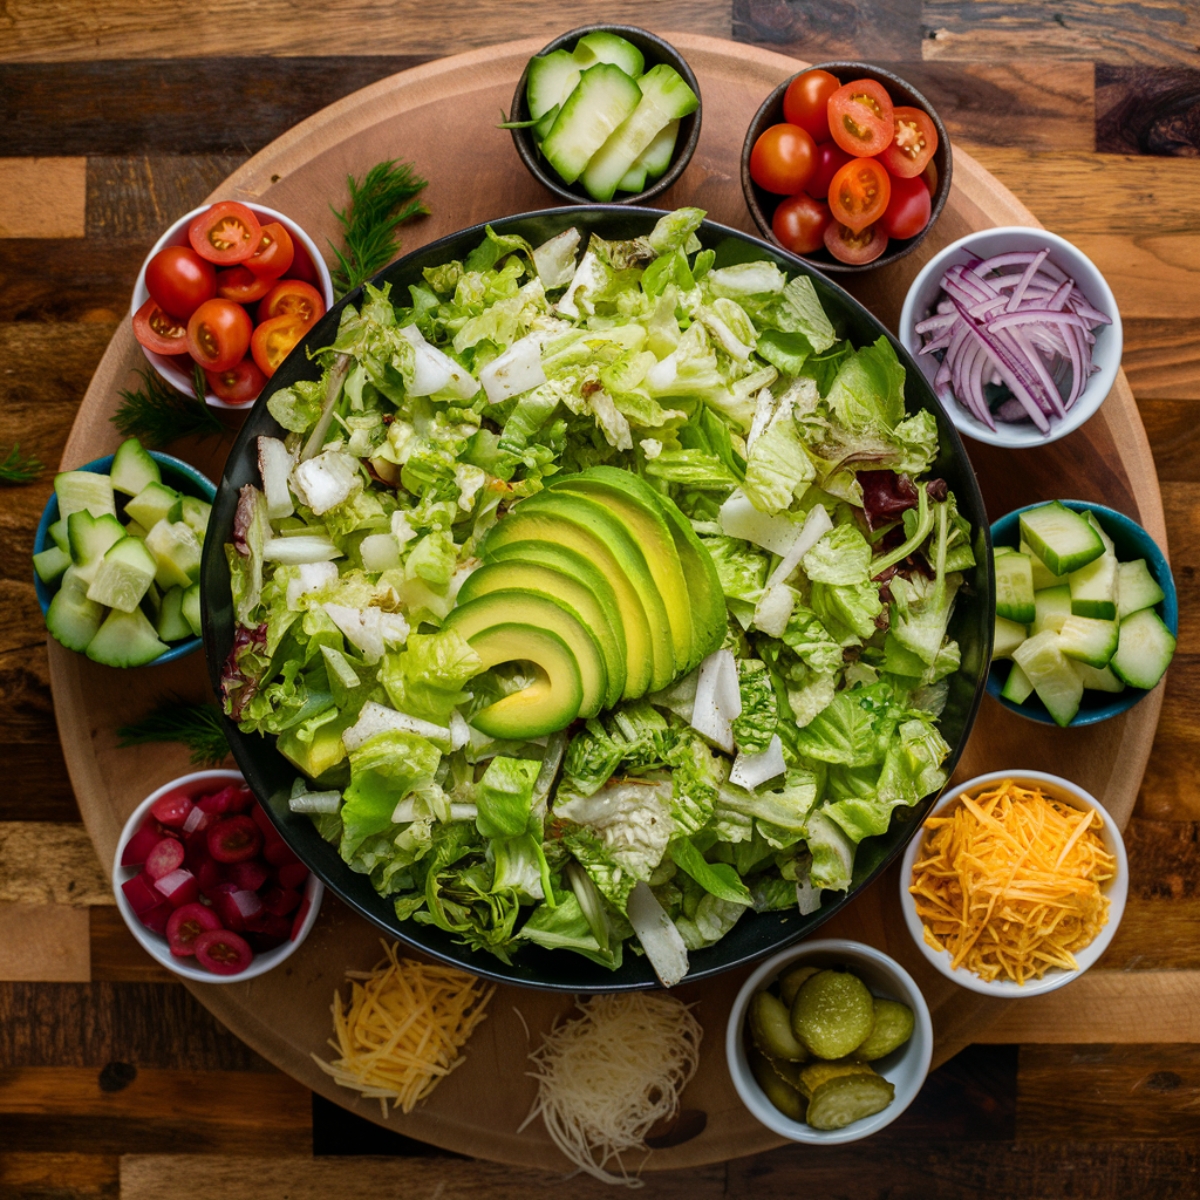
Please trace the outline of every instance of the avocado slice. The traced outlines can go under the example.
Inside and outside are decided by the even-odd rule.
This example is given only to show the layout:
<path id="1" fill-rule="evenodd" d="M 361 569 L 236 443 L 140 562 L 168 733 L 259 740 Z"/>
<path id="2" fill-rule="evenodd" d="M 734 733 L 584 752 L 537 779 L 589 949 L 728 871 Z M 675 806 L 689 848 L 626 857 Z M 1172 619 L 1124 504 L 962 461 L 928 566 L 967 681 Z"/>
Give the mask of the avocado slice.
<path id="1" fill-rule="evenodd" d="M 676 674 L 686 672 L 697 662 L 692 653 L 692 621 L 688 588 L 672 535 L 653 490 L 635 475 L 625 470 L 598 467 L 582 473 L 556 479 L 546 490 L 547 495 L 571 494 L 593 500 L 611 511 L 642 551 L 665 610 L 671 634 Z"/>
<path id="2" fill-rule="evenodd" d="M 467 640 L 480 656 L 485 669 L 514 660 L 528 661 L 537 669 L 537 679 L 530 686 L 505 697 L 475 714 L 470 723 L 487 736 L 498 739 L 526 740 L 565 728 L 578 715 L 583 693 L 582 681 L 577 661 L 562 638 L 548 630 L 515 623 L 506 623 L 484 627 Z"/>
<path id="3" fill-rule="evenodd" d="M 538 541 L 561 545 L 584 556 L 597 567 L 613 587 L 623 623 L 627 647 L 627 675 L 624 697 L 629 699 L 666 686 L 674 677 L 674 653 L 666 611 L 643 555 L 619 520 L 604 506 L 588 498 L 561 493 L 538 495 L 524 501 L 490 530 L 481 548 L 481 557 L 488 562 L 494 549 L 519 541 Z"/>
<path id="4" fill-rule="evenodd" d="M 577 578 L 546 564 L 528 560 L 519 554 L 474 570 L 460 589 L 457 600 L 460 606 L 484 595 L 499 591 L 518 591 L 544 595 L 563 603 L 594 636 L 601 649 L 607 676 L 607 684 L 602 707 L 612 707 L 620 700 L 626 681 L 625 642 L 611 589 L 596 571 L 596 581 L 608 592 L 609 606 L 601 601 L 602 590 L 595 592 Z M 544 546 L 551 553 L 568 554 L 560 547 Z M 538 547 L 536 543 L 514 543 L 518 547 Z"/>
<path id="5" fill-rule="evenodd" d="M 727 610 L 718 572 L 710 554 L 694 531 L 689 520 L 669 497 L 660 495 L 658 499 L 664 516 L 671 531 L 687 584 L 692 622 L 692 666 L 696 665 L 719 647 L 724 639 L 727 626 Z"/>

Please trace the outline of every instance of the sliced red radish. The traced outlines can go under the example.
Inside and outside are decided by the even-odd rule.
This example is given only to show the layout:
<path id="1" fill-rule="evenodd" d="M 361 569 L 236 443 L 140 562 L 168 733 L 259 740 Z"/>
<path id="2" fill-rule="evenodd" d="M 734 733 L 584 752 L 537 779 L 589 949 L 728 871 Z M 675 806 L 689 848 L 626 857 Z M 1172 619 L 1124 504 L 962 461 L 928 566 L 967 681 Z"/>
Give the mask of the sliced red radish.
<path id="1" fill-rule="evenodd" d="M 201 933 L 221 929 L 220 920 L 210 908 L 198 903 L 189 903 L 175 910 L 167 922 L 166 933 L 172 955 L 179 957 L 189 957 L 195 954 L 195 942 Z"/>
<path id="2" fill-rule="evenodd" d="M 192 872 L 180 867 L 155 881 L 155 887 L 174 909 L 197 901 L 199 890 L 197 881 Z"/>
<path id="3" fill-rule="evenodd" d="M 121 866 L 139 866 L 143 864 L 150 852 L 162 839 L 156 827 L 142 826 L 128 841 L 122 854 Z"/>
<path id="4" fill-rule="evenodd" d="M 266 845 L 263 851 L 263 857 L 271 864 L 276 867 L 299 864 L 300 861 L 287 845 L 281 840 L 277 842 Z"/>
<path id="5" fill-rule="evenodd" d="M 263 907 L 269 912 L 284 917 L 293 912 L 300 903 L 302 898 L 297 890 L 274 887 L 266 891 L 262 896 Z"/>
<path id="6" fill-rule="evenodd" d="M 233 895 L 240 890 L 232 882 L 223 882 L 204 891 L 203 895 L 208 900 L 226 928 L 241 931 L 244 927 L 244 921 L 240 909 L 233 899 Z"/>
<path id="7" fill-rule="evenodd" d="M 253 952 L 245 940 L 227 929 L 204 931 L 194 941 L 195 955 L 198 962 L 213 973 L 221 975 L 234 975 L 242 972 L 249 966 L 253 958 Z"/>
<path id="8" fill-rule="evenodd" d="M 278 867 L 276 874 L 279 884 L 283 889 L 300 889 L 307 879 L 309 872 L 303 863 L 286 863 Z"/>
<path id="9" fill-rule="evenodd" d="M 207 848 L 213 858 L 222 863 L 233 863 L 246 861 L 255 857 L 263 847 L 262 833 L 249 816 L 237 815 L 221 819 L 207 831 Z"/>
<path id="10" fill-rule="evenodd" d="M 220 790 L 202 798 L 197 802 L 204 811 L 214 814 L 239 813 L 249 808 L 254 799 L 253 793 L 243 785 L 231 784 Z"/>
<path id="11" fill-rule="evenodd" d="M 139 873 L 121 885 L 122 891 L 135 913 L 139 915 L 150 910 L 163 903 L 162 896 L 155 891 L 152 880 L 143 873 Z"/>
<path id="12" fill-rule="evenodd" d="M 268 880 L 270 875 L 268 867 L 260 860 L 256 859 L 232 864 L 228 867 L 228 878 L 239 887 L 247 891 L 258 892 Z"/>
<path id="13" fill-rule="evenodd" d="M 147 856 L 143 870 L 154 880 L 159 879 L 182 866 L 185 856 L 185 851 L 182 843 L 170 838 L 164 838 L 159 841 Z"/>
<path id="14" fill-rule="evenodd" d="M 156 934 L 163 935 L 168 921 L 174 910 L 170 904 L 163 902 L 144 912 L 138 914 L 139 919 L 145 927 Z"/>
<path id="15" fill-rule="evenodd" d="M 180 793 L 169 793 L 158 799 L 149 809 L 162 825 L 172 828 L 182 828 L 194 807 L 193 801 L 187 796 Z"/>

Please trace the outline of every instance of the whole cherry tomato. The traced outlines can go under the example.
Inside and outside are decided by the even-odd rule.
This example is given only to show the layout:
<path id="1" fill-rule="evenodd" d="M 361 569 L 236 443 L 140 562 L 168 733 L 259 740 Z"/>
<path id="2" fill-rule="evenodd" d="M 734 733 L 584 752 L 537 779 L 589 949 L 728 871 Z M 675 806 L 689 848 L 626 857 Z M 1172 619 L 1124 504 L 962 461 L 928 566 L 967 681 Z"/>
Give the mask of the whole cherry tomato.
<path id="1" fill-rule="evenodd" d="M 167 246 L 154 255 L 147 264 L 145 274 L 146 287 L 158 306 L 170 315 L 185 321 L 204 302 L 216 295 L 216 273 L 214 267 L 188 246 Z"/>
<path id="2" fill-rule="evenodd" d="M 826 70 L 808 70 L 793 79 L 786 90 L 783 103 L 784 117 L 787 122 L 805 129 L 817 143 L 828 142 L 831 137 L 828 115 L 828 100 L 841 86 L 840 81 Z"/>
<path id="3" fill-rule="evenodd" d="M 814 198 L 803 192 L 780 201 L 775 211 L 772 223 L 772 232 L 783 247 L 794 254 L 807 255 L 820 249 L 824 244 L 824 231 L 832 220 L 828 204 Z"/>
<path id="4" fill-rule="evenodd" d="M 924 229 L 929 220 L 931 212 L 931 197 L 923 179 L 918 176 L 913 178 L 893 178 L 891 182 L 891 198 L 880 222 L 889 238 L 904 239 L 914 237 Z"/>
<path id="5" fill-rule="evenodd" d="M 815 169 L 805 190 L 816 199 L 827 199 L 830 185 L 834 176 L 839 169 L 852 160 L 851 156 L 834 142 L 827 141 L 817 145 L 817 160 Z"/>
<path id="6" fill-rule="evenodd" d="M 206 302 L 193 313 L 187 325 L 187 349 L 197 363 L 207 371 L 224 371 L 232 367 L 244 358 L 249 348 L 253 327 L 250 317 L 242 306 L 230 300 L 217 298 Z"/>
<path id="7" fill-rule="evenodd" d="M 785 195 L 791 195 L 803 190 L 813 172 L 816 160 L 816 147 L 812 137 L 806 130 L 792 124 L 779 124 L 766 129 L 755 142 L 750 159 L 750 174 L 753 181 L 768 192 Z"/>

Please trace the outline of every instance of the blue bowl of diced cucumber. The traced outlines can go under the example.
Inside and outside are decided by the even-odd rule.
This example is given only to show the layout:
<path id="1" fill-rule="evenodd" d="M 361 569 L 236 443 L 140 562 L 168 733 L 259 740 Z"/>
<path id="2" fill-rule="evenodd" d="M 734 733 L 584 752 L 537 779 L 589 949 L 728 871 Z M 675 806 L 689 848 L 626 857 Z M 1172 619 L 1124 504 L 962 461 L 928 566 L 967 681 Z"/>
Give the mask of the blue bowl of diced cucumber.
<path id="1" fill-rule="evenodd" d="M 1066 500 L 1031 505 L 1013 511 L 991 525 L 995 551 L 997 614 L 995 646 L 986 691 L 1012 712 L 1042 723 L 1071 727 L 1091 725 L 1128 711 L 1159 683 L 1173 655 L 1178 627 L 1177 593 L 1168 561 L 1150 534 L 1127 515 L 1093 502 Z"/>
<path id="2" fill-rule="evenodd" d="M 170 516 L 163 530 L 178 522 L 195 532 L 203 529 L 216 494 L 215 484 L 190 464 L 161 452 L 145 450 L 131 438 L 113 455 L 107 455 L 56 477 L 55 490 L 45 507 L 34 538 L 34 581 L 37 598 L 51 634 L 61 643 L 109 666 L 155 665 L 176 660 L 199 648 L 199 589 L 190 562 L 172 561 L 161 567 L 159 558 L 186 556 L 192 541 L 181 536 L 154 551 L 156 574 L 129 612 L 118 618 L 130 627 L 109 630 L 97 648 L 85 605 L 54 604 L 68 571 L 88 573 L 94 583 L 93 570 L 119 540 L 146 539 L 149 532 L 137 521 L 137 512 L 152 522 L 155 516 Z M 72 510 L 82 512 L 89 529 L 76 528 L 73 543 L 68 525 Z M 91 487 L 84 475 L 118 478 L 118 485 Z M 126 572 L 118 572 L 113 587 L 129 586 L 123 575 L 137 576 L 137 562 Z M 68 516 L 62 516 L 64 495 Z M 111 524 L 113 537 L 104 528 Z"/>

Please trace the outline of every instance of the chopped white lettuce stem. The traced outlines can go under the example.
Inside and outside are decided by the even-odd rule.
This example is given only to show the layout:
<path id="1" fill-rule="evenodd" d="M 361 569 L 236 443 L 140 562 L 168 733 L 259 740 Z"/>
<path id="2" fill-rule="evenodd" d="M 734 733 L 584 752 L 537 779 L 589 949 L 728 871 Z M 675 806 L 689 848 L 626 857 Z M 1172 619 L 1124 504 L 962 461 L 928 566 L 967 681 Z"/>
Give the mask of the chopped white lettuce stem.
<path id="1" fill-rule="evenodd" d="M 579 229 L 571 227 L 534 249 L 532 253 L 535 269 L 544 287 L 548 290 L 568 284 L 572 280 L 576 267 L 575 256 L 581 237 Z"/>
<path id="2" fill-rule="evenodd" d="M 400 329 L 401 334 L 415 349 L 414 382 L 406 389 L 411 396 L 425 396 L 448 390 L 463 400 L 470 400 L 479 389 L 479 384 L 466 369 L 439 349 L 427 342 L 420 330 L 414 323 Z"/>
<path id="3" fill-rule="evenodd" d="M 452 751 L 460 749 L 468 743 L 471 735 L 470 727 L 463 716 L 456 709 L 452 712 L 449 723 L 450 741 Z"/>
<path id="4" fill-rule="evenodd" d="M 396 731 L 412 733 L 440 742 L 450 742 L 451 731 L 447 728 L 408 715 L 373 701 L 369 701 L 364 705 L 357 722 L 343 733 L 342 740 L 346 750 L 352 752 L 376 734 Z"/>
<path id="5" fill-rule="evenodd" d="M 362 652 L 368 664 L 376 663 L 382 658 L 384 651 L 382 612 L 377 606 L 360 609 L 327 601 L 321 607 L 350 643 Z"/>
<path id="6" fill-rule="evenodd" d="M 341 651 L 333 647 L 322 645 L 320 649 L 331 681 L 335 680 L 348 690 L 357 687 L 362 681 L 347 658 Z"/>
<path id="7" fill-rule="evenodd" d="M 798 597 L 795 589 L 785 583 L 779 583 L 774 586 L 764 588 L 756 603 L 751 622 L 755 628 L 773 637 L 782 637 L 793 612 Z"/>
<path id="8" fill-rule="evenodd" d="M 403 614 L 398 612 L 381 612 L 380 619 L 380 627 L 385 647 L 398 648 L 406 643 L 410 630 L 409 623 Z"/>
<path id="9" fill-rule="evenodd" d="M 464 463 L 455 463 L 455 476 L 457 485 L 459 489 L 458 506 L 461 511 L 470 512 L 474 506 L 476 495 L 486 482 L 487 476 L 483 469 L 475 465 Z"/>
<path id="10" fill-rule="evenodd" d="M 722 531 L 725 535 L 749 541 L 776 554 L 786 556 L 801 533 L 802 526 L 784 515 L 771 515 L 759 511 L 741 489 L 736 489 L 719 509 L 718 518 Z"/>
<path id="11" fill-rule="evenodd" d="M 533 789 L 533 811 L 540 816 L 544 816 L 548 808 L 548 798 L 564 759 L 568 739 L 565 731 L 559 731 L 547 736 L 547 743 L 544 756 Z"/>
<path id="12" fill-rule="evenodd" d="M 660 440 L 651 438 L 641 439 L 639 445 L 646 459 L 651 461 L 659 457 L 663 449 L 663 445 Z"/>
<path id="13" fill-rule="evenodd" d="M 308 791 L 304 780 L 298 778 L 294 783 L 292 793 L 289 799 L 289 808 L 291 812 L 310 814 L 329 814 L 338 812 L 342 798 L 342 793 L 336 790 L 314 792 Z"/>
<path id="14" fill-rule="evenodd" d="M 770 423 L 776 408 L 776 400 L 769 387 L 763 387 L 758 393 L 756 400 L 755 412 L 751 427 L 745 438 L 747 450 L 751 450 L 758 438 Z"/>
<path id="15" fill-rule="evenodd" d="M 527 335 L 512 344 L 509 349 L 491 362 L 480 371 L 480 381 L 489 402 L 493 404 L 521 394 L 546 382 L 541 357 L 541 349 L 544 339 L 544 334 L 537 333 Z"/>
<path id="16" fill-rule="evenodd" d="M 707 306 L 702 306 L 696 311 L 696 316 L 722 347 L 731 357 L 743 362 L 747 361 L 754 347 L 747 345 L 740 340 L 721 317 Z"/>
<path id="17" fill-rule="evenodd" d="M 569 801 L 556 805 L 554 811 L 556 817 L 589 827 L 597 833 L 619 867 L 638 878 L 647 878 L 662 859 L 674 830 L 674 823 L 670 813 L 672 786 L 668 781 L 630 781 L 616 783 L 611 782 L 588 797 L 573 795 Z"/>
<path id="18" fill-rule="evenodd" d="M 814 885 L 807 870 L 797 879 L 796 890 L 798 908 L 800 915 L 806 916 L 819 910 L 822 904 L 821 889 Z"/>
<path id="19" fill-rule="evenodd" d="M 786 765 L 783 756 L 781 738 L 776 734 L 772 738 L 766 750 L 753 754 L 739 753 L 730 772 L 729 782 L 752 791 L 784 772 Z"/>
<path id="20" fill-rule="evenodd" d="M 416 532 L 412 527 L 405 512 L 398 510 L 391 515 L 391 532 L 401 547 L 417 536 Z"/>
<path id="21" fill-rule="evenodd" d="M 258 440 L 258 462 L 267 504 L 268 517 L 274 521 L 293 515 L 294 506 L 288 482 L 293 466 L 293 460 L 284 443 L 276 438 L 260 436 Z"/>
<path id="22" fill-rule="evenodd" d="M 342 557 L 342 552 L 332 540 L 325 535 L 311 534 L 302 534 L 268 539 L 264 544 L 263 555 L 265 560 L 287 565 L 300 565 L 327 562 Z"/>
<path id="23" fill-rule="evenodd" d="M 568 288 L 555 306 L 556 312 L 577 319 L 582 313 L 590 315 L 594 312 L 594 307 L 589 298 L 590 294 L 605 282 L 605 269 L 592 250 L 588 249 L 584 254 L 573 274 Z"/>
<path id="24" fill-rule="evenodd" d="M 399 567 L 401 563 L 399 543 L 394 535 L 390 533 L 369 534 L 359 545 L 360 556 L 365 570 L 374 574 Z"/>
<path id="25" fill-rule="evenodd" d="M 773 262 L 761 262 L 743 263 L 711 270 L 705 278 L 716 295 L 731 297 L 782 293 L 788 278 Z"/>
<path id="26" fill-rule="evenodd" d="M 640 880 L 631 891 L 627 907 L 628 918 L 657 976 L 664 987 L 671 988 L 685 977 L 689 968 L 688 952 L 681 935 L 647 884 Z"/>
<path id="27" fill-rule="evenodd" d="M 768 579 L 767 588 L 773 587 L 789 578 L 796 569 L 804 555 L 816 545 L 818 541 L 834 528 L 833 522 L 824 506 L 817 503 L 809 512 L 796 540 Z"/>
<path id="28" fill-rule="evenodd" d="M 696 689 L 696 696 L 690 723 L 695 730 L 726 752 L 732 754 L 735 747 L 731 723 L 741 714 L 741 700 L 736 661 L 729 649 L 719 649 L 708 656 L 700 665 Z"/>
<path id="29" fill-rule="evenodd" d="M 340 450 L 328 450 L 297 465 L 292 472 L 291 485 L 300 500 L 319 516 L 345 501 L 356 487 L 362 485 L 358 461 Z"/>
<path id="30" fill-rule="evenodd" d="M 299 565 L 297 575 L 288 581 L 286 592 L 286 599 L 289 610 L 295 610 L 304 606 L 300 605 L 301 598 L 322 590 L 336 583 L 339 575 L 336 565 L 328 560 L 319 562 L 306 562 Z"/>
<path id="31" fill-rule="evenodd" d="M 675 381 L 678 374 L 678 360 L 676 351 L 672 351 L 648 370 L 643 382 L 652 393 L 662 393 L 667 391 Z"/>
<path id="32" fill-rule="evenodd" d="M 418 812 L 418 797 L 410 795 L 398 803 L 392 814 L 391 821 L 396 824 L 407 823 L 427 815 L 425 811 Z M 449 806 L 447 818 L 451 821 L 467 820 L 474 821 L 478 816 L 478 807 L 475 803 L 452 802 Z M 423 799 L 420 803 L 422 810 L 428 807 Z"/>

